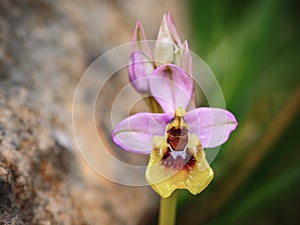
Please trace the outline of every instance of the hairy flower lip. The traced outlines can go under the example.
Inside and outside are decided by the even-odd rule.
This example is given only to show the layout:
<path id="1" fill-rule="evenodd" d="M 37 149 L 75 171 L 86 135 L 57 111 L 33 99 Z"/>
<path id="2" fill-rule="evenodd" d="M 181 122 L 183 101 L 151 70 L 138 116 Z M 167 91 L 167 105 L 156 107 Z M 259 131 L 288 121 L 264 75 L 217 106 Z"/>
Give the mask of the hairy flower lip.
<path id="1" fill-rule="evenodd" d="M 152 187 L 162 198 L 166 198 L 170 196 L 173 191 L 177 189 L 187 189 L 193 194 L 197 194 L 204 190 L 213 178 L 213 172 L 206 161 L 205 154 L 201 145 L 198 139 L 195 135 L 191 135 L 191 138 L 187 147 L 187 149 L 191 148 L 195 148 L 194 154 L 189 158 L 189 156 L 183 161 L 181 157 L 177 157 L 174 161 L 168 151 L 167 146 L 164 141 L 166 137 L 160 137 L 154 138 L 154 148 L 151 154 L 149 164 L 146 171 L 146 178 L 148 182 Z"/>
<path id="2" fill-rule="evenodd" d="M 169 145 L 169 148 L 167 148 L 166 153 L 162 155 L 162 157 L 160 163 L 168 169 L 182 170 L 191 170 L 195 163 L 195 157 L 194 152 L 187 148 L 182 149 L 184 150 L 178 151 L 172 150 L 172 149 Z"/>
<path id="3" fill-rule="evenodd" d="M 171 155 L 173 159 L 178 159 L 176 158 L 180 157 L 184 159 L 186 158 L 187 150 L 185 147 L 183 150 L 174 150 L 170 148 L 170 155 Z"/>

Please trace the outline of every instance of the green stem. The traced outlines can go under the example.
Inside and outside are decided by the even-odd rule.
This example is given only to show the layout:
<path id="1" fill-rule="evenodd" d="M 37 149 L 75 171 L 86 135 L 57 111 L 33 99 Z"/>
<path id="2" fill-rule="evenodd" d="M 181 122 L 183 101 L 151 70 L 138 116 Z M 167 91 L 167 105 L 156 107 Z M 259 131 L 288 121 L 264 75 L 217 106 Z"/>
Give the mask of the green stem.
<path id="1" fill-rule="evenodd" d="M 174 191 L 171 196 L 167 198 L 161 198 L 160 204 L 159 219 L 159 225 L 174 225 L 176 220 L 177 197 L 178 195 L 177 191 Z"/>
<path id="2" fill-rule="evenodd" d="M 156 113 L 162 113 L 163 111 L 161 107 L 158 103 L 153 96 L 145 96 L 144 99 L 146 104 L 151 112 Z"/>

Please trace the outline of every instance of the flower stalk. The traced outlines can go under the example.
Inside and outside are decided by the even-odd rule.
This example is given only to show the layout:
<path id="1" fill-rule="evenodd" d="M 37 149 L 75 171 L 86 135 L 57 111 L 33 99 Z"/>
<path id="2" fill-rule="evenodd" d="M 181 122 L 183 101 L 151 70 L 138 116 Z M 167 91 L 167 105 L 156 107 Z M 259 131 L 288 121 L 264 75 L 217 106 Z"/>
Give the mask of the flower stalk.
<path id="1" fill-rule="evenodd" d="M 167 198 L 161 198 L 160 203 L 159 217 L 159 221 L 158 225 L 174 225 L 176 220 L 177 201 L 178 199 L 178 191 L 174 191 L 171 196 Z"/>

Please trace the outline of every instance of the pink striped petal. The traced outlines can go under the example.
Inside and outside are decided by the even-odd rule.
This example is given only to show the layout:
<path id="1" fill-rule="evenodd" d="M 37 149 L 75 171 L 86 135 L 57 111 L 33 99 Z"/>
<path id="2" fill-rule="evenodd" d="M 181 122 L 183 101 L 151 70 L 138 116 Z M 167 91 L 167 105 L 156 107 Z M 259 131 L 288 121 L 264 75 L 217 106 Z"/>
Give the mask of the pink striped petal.
<path id="1" fill-rule="evenodd" d="M 191 111 L 186 114 L 185 118 L 188 123 L 190 133 L 197 134 L 204 148 L 211 148 L 216 147 L 226 142 L 229 137 L 231 132 L 236 128 L 238 123 L 236 119 L 232 113 L 226 110 L 218 108 L 211 108 L 201 107 L 203 108 L 198 108 Z"/>
<path id="2" fill-rule="evenodd" d="M 143 93 L 148 93 L 150 92 L 149 88 L 149 84 L 148 78 L 154 70 L 154 66 L 149 57 L 144 51 L 135 51 L 129 56 L 128 71 L 129 79 L 132 85 L 138 92 Z"/>
<path id="3" fill-rule="evenodd" d="M 133 52 L 137 50 L 141 50 L 145 52 L 146 52 L 147 55 L 152 58 L 152 54 L 148 44 L 147 41 L 147 39 L 143 28 L 142 23 L 138 20 L 136 24 L 135 31 L 134 29 L 134 34 L 132 40 L 132 42 L 130 46 L 130 51 Z"/>
<path id="4" fill-rule="evenodd" d="M 141 154 L 149 154 L 152 150 L 152 136 L 163 136 L 165 132 L 166 125 L 171 119 L 173 115 L 171 114 L 165 114 L 143 113 L 138 113 L 125 119 L 118 124 L 114 130 L 112 135 L 114 143 L 128 151 Z"/>
<path id="5" fill-rule="evenodd" d="M 176 42 L 174 43 L 181 47 L 182 45 L 182 43 L 178 33 L 175 25 L 170 12 L 168 12 L 167 15 L 167 21 L 169 30 L 171 35 L 173 39 L 173 42 Z"/>
<path id="6" fill-rule="evenodd" d="M 183 44 L 182 53 L 182 67 L 185 72 L 191 77 L 193 78 L 193 64 L 191 55 L 187 41 L 185 40 Z M 194 105 L 196 105 L 197 99 L 196 94 L 193 87 L 192 101 Z"/>
<path id="7" fill-rule="evenodd" d="M 182 67 L 186 73 L 192 77 L 193 77 L 193 64 L 191 55 L 187 41 L 184 41 L 182 51 Z"/>
<path id="8" fill-rule="evenodd" d="M 193 88 L 193 81 L 184 71 L 184 70 L 177 66 L 172 64 L 166 64 L 159 67 L 154 71 L 150 77 L 149 84 L 151 93 L 155 98 L 161 106 L 165 112 L 174 112 L 176 108 L 181 107 L 186 109 L 191 99 Z"/>

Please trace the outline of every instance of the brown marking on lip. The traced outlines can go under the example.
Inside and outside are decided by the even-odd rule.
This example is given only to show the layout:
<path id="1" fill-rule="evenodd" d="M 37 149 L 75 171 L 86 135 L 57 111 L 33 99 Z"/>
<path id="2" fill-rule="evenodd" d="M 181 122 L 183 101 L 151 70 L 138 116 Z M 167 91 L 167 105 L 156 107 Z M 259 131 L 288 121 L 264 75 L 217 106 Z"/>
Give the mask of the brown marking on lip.
<path id="1" fill-rule="evenodd" d="M 184 126 L 182 129 L 173 127 L 168 131 L 168 134 L 167 143 L 170 144 L 171 148 L 175 151 L 182 151 L 185 147 L 188 141 L 188 131 Z"/>
<path id="2" fill-rule="evenodd" d="M 162 165 L 166 167 L 167 168 L 169 168 L 177 170 L 181 170 L 183 169 L 189 171 L 195 166 L 196 162 L 196 160 L 191 152 L 187 147 L 186 151 L 185 158 L 181 157 L 182 156 L 177 156 L 176 159 L 173 158 L 171 154 L 171 150 L 168 146 L 167 150 L 163 156 L 161 160 Z"/>

